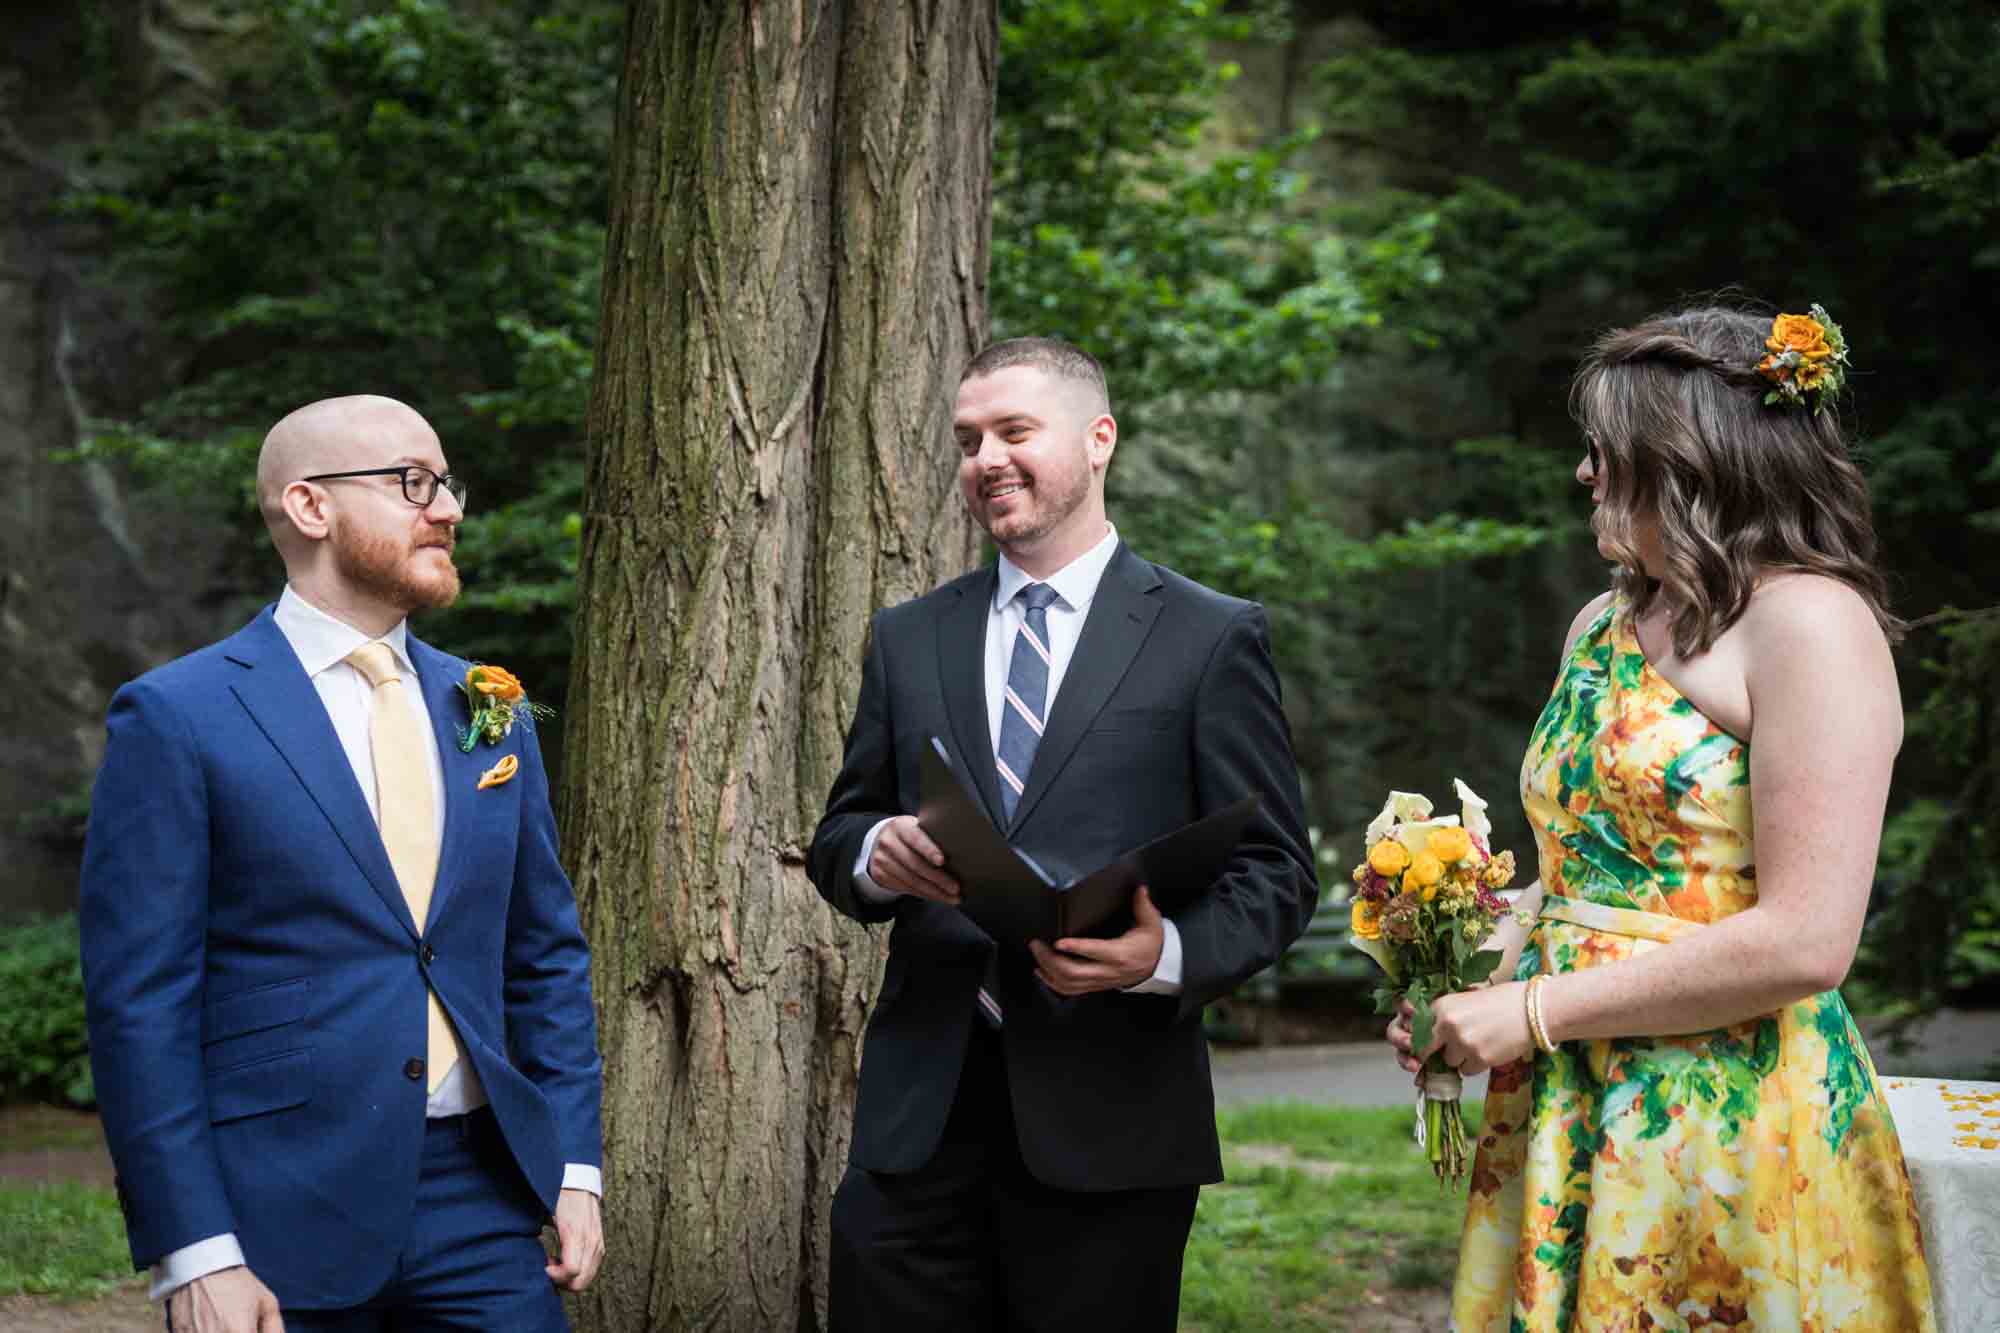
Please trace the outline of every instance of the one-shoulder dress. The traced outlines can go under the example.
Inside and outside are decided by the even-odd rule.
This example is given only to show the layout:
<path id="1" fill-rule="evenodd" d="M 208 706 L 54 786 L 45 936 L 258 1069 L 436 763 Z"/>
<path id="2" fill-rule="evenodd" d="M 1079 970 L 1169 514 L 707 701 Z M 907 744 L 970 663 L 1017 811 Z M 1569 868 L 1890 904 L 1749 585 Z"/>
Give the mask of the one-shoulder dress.
<path id="1" fill-rule="evenodd" d="M 1459 1333 L 1745 1329 L 1761 1333 L 1934 1332 L 1930 1287 L 1915 1205 L 1895 1129 L 1865 1046 L 1840 995 L 1832 990 L 1727 1028 L 1676 1036 L 1574 1041 L 1492 1073 L 1470 1185 L 1452 1312 Z M 1748 744 L 1715 724 L 1655 671 L 1640 648 L 1627 608 L 1618 600 L 1580 635 L 1532 736 L 1520 774 L 1524 804 L 1536 839 L 1545 903 L 1516 976 L 1581 971 L 1626 959 L 1754 905 L 1757 897 Z"/>

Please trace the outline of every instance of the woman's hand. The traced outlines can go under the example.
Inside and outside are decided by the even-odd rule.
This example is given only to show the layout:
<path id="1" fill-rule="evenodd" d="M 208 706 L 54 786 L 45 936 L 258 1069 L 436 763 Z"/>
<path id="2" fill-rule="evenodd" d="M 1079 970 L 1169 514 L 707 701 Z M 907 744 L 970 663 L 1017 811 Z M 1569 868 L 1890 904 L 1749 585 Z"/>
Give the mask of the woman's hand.
<path id="1" fill-rule="evenodd" d="M 1443 1062 L 1466 1078 L 1519 1060 L 1533 1051 L 1534 1043 L 1526 1017 L 1523 982 L 1508 982 L 1440 997 L 1432 1002 L 1434 1029 L 1432 1043 L 1418 1054 L 1421 1059 L 1441 1051 Z M 1393 1023 L 1390 1041 L 1395 1043 Z"/>

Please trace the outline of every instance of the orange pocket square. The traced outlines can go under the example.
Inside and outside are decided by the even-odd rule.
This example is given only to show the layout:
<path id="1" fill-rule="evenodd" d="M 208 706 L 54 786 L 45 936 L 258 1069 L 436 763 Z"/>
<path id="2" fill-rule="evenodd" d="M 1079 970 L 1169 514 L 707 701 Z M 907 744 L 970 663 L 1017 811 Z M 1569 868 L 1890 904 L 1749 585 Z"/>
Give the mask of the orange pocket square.
<path id="1" fill-rule="evenodd" d="M 518 757 L 510 754 L 504 757 L 493 767 L 481 774 L 477 785 L 480 790 L 504 784 L 514 777 L 519 767 Z"/>

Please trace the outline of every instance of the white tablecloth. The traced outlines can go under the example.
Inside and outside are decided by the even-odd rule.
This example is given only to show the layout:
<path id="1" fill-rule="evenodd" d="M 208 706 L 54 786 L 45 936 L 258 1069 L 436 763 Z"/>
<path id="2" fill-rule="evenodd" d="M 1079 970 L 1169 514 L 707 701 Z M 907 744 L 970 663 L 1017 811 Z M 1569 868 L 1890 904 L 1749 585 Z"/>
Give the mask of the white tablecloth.
<path id="1" fill-rule="evenodd" d="M 1915 1193 L 1934 1290 L 1940 1333 L 1993 1333 L 2000 1328 L 2000 1083 L 1894 1077 L 1883 1080 Z"/>

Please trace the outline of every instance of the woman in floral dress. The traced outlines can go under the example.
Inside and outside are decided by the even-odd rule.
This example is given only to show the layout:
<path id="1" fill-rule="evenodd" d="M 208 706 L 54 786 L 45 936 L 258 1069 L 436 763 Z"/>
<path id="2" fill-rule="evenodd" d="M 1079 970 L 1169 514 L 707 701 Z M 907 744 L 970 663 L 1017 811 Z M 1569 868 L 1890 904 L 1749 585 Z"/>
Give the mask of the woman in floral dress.
<path id="1" fill-rule="evenodd" d="M 1934 1327 L 1919 1225 L 1895 1130 L 1865 1047 L 1838 992 L 1859 939 L 1902 720 L 1889 643 L 1901 627 L 1886 608 L 1862 479 L 1847 457 L 1833 408 L 1846 360 L 1838 328 L 1815 306 L 1813 316 L 1756 317 L 1726 308 L 1683 311 L 1604 336 L 1579 369 L 1571 402 L 1588 444 L 1577 480 L 1591 489 L 1599 550 L 1617 565 L 1613 590 L 1585 606 L 1571 626 L 1554 692 L 1529 742 L 1520 779 L 1541 873 L 1519 904 L 1536 922 L 1507 940 L 1517 978 L 1438 1001 L 1434 1048 L 1466 1075 L 1492 1069 L 1452 1301 L 1459 1333 L 1607 1330 L 1931 1331 Z M 1406 1068 L 1416 1069 L 1404 1018 L 1389 1033 Z"/>

